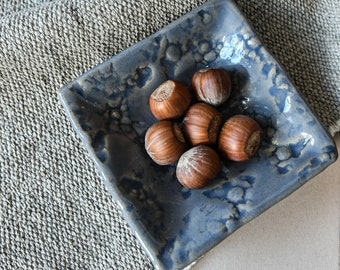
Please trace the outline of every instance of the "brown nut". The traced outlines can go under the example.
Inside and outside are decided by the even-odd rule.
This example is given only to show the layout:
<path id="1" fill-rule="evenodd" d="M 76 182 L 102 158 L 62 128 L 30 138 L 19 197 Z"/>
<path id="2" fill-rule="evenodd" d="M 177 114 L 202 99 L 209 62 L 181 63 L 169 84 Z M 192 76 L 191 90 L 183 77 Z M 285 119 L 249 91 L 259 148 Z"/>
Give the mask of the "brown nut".
<path id="1" fill-rule="evenodd" d="M 197 103 L 191 106 L 190 106 L 185 115 L 182 128 L 185 136 L 192 145 L 203 144 L 215 144 L 218 136 L 222 121 L 219 111 L 215 108 L 207 104 L 203 103 Z"/>
<path id="2" fill-rule="evenodd" d="M 196 189 L 202 188 L 208 184 L 212 180 L 216 177 L 221 169 L 221 163 L 220 159 L 218 155 L 211 147 L 204 145 L 197 145 L 184 153 L 180 158 L 177 165 L 176 171 L 176 175 L 180 183 L 184 186 L 189 188 Z"/>
<path id="3" fill-rule="evenodd" d="M 222 68 L 207 68 L 209 69 L 204 69 L 197 71 L 194 75 L 192 79 L 192 86 L 198 100 L 205 102 L 211 105 L 216 106 L 220 105 L 228 99 L 231 93 L 231 80 L 230 76 L 228 72 Z"/>
<path id="4" fill-rule="evenodd" d="M 235 115 L 227 120 L 223 125 L 219 136 L 218 145 L 219 150 L 229 159 L 235 161 L 244 161 L 248 160 L 253 157 L 258 149 L 261 142 L 261 136 L 262 134 L 261 129 L 257 122 L 253 119 L 247 116 L 243 115 Z"/>
<path id="5" fill-rule="evenodd" d="M 148 154 L 152 159 L 155 162 L 160 165 L 168 165 L 177 161 L 187 148 L 184 137 L 178 123 L 168 120 L 163 120 L 152 125 L 147 131 L 145 135 L 145 148 Z"/>
<path id="6" fill-rule="evenodd" d="M 151 95 L 149 99 L 149 103 L 151 111 L 155 117 L 159 120 L 168 119 L 174 119 L 179 117 L 183 115 L 189 106 L 191 102 L 191 95 L 189 90 L 186 85 L 178 81 L 172 80 L 168 80 L 161 84 Z"/>

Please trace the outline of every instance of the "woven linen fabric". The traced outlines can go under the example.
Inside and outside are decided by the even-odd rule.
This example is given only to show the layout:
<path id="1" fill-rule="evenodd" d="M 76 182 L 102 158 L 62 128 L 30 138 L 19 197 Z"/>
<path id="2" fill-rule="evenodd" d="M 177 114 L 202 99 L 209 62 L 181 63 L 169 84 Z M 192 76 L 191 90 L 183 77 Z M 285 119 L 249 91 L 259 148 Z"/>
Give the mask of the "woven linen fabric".
<path id="1" fill-rule="evenodd" d="M 153 269 L 152 264 L 130 230 L 114 202 L 105 188 L 93 163 L 71 126 L 57 97 L 58 89 L 91 68 L 133 44 L 148 36 L 205 1 L 189 0 L 162 1 L 82 0 L 75 1 L 57 0 L 0 0 L 0 269 Z M 340 8 L 338 0 L 287 0 L 272 1 L 256 0 L 238 0 L 237 4 L 252 24 L 264 43 L 284 66 L 293 81 L 329 131 L 333 134 L 339 130 L 340 108 Z"/>

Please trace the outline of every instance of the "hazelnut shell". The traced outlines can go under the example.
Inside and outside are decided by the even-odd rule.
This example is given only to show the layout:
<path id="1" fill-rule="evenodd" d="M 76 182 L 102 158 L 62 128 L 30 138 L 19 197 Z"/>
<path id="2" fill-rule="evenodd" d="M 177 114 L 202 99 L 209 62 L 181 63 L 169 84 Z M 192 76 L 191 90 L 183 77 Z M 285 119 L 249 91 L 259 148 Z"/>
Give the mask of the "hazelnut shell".
<path id="1" fill-rule="evenodd" d="M 168 165 L 173 163 L 177 161 L 187 148 L 184 137 L 178 123 L 168 120 L 162 120 L 152 125 L 147 131 L 145 135 L 145 148 L 148 154 L 152 159 L 155 162 L 160 165 Z"/>
<path id="2" fill-rule="evenodd" d="M 243 115 L 235 115 L 227 120 L 222 126 L 218 141 L 218 147 L 222 154 L 223 154 L 229 159 L 235 161 L 245 161 L 251 159 L 257 151 L 259 147 L 261 142 L 262 132 L 260 127 L 257 122 L 253 119 L 247 116 Z"/>
<path id="3" fill-rule="evenodd" d="M 178 118 L 183 115 L 189 106 L 191 102 L 191 94 L 187 86 L 179 81 L 173 80 L 167 80 L 158 87 L 151 95 L 149 99 L 149 103 L 151 111 L 155 117 L 159 120 L 169 119 L 173 119 Z"/>
<path id="4" fill-rule="evenodd" d="M 216 177 L 221 169 L 221 163 L 220 159 L 218 155 L 211 147 L 204 145 L 197 145 L 185 152 L 180 158 L 177 165 L 176 171 L 176 175 L 180 183 L 184 186 L 189 188 L 196 189 L 202 188 L 208 184 L 212 180 Z"/>
<path id="5" fill-rule="evenodd" d="M 229 73 L 225 69 L 221 68 L 207 68 L 209 69 L 204 69 L 197 71 L 194 75 L 192 79 L 192 86 L 195 93 L 197 99 L 204 102 L 214 106 L 218 106 L 225 102 L 229 97 L 231 93 L 231 78 Z"/>
<path id="6" fill-rule="evenodd" d="M 184 134 L 189 142 L 193 145 L 202 144 L 215 144 L 217 139 L 222 122 L 221 115 L 217 109 L 207 104 L 203 103 L 196 103 L 189 107 L 186 113 L 184 118 L 182 127 Z"/>

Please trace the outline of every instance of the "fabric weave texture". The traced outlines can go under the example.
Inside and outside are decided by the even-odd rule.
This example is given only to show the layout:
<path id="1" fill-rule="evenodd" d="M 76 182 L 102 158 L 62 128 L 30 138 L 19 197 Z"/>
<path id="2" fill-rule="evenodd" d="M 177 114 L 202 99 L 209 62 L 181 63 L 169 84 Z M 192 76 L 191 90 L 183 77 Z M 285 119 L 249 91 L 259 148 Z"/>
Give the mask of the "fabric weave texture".
<path id="1" fill-rule="evenodd" d="M 183 0 L 139 0 L 135 1 L 109 0 L 0 0 L 0 248 L 0 269 L 153 269 L 152 264 L 130 230 L 115 203 L 105 188 L 97 170 L 71 126 L 57 97 L 58 89 L 91 68 L 153 33 L 205 1 Z M 333 134 L 340 130 L 340 6 L 338 0 L 287 0 L 272 1 L 256 0 L 238 0 L 236 2 L 266 46 L 276 57 L 289 74 L 293 82 L 328 130 Z"/>

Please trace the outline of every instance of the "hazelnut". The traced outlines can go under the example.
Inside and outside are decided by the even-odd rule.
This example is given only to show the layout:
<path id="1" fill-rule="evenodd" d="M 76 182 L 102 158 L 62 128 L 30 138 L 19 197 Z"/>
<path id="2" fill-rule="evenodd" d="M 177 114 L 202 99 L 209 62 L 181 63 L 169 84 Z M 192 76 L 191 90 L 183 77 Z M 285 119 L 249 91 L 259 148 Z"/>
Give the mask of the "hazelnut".
<path id="1" fill-rule="evenodd" d="M 223 125 L 219 136 L 218 145 L 219 150 L 229 159 L 235 161 L 244 161 L 248 160 L 253 157 L 258 149 L 261 142 L 261 136 L 262 134 L 261 129 L 257 122 L 253 119 L 247 116 L 243 115 L 235 115 L 227 120 Z"/>
<path id="2" fill-rule="evenodd" d="M 158 120 L 169 119 L 174 119 L 179 117 L 183 115 L 189 106 L 191 102 L 191 95 L 188 87 L 184 84 L 178 81 L 172 80 L 168 80 L 161 84 L 151 95 L 149 99 L 150 108 L 152 113 Z"/>
<path id="3" fill-rule="evenodd" d="M 221 168 L 221 163 L 220 159 L 218 155 L 211 147 L 204 145 L 197 145 L 184 153 L 180 158 L 177 165 L 176 171 L 176 175 L 180 183 L 184 186 L 189 188 L 196 189 L 201 188 L 205 186 L 212 180 L 217 176 Z"/>
<path id="4" fill-rule="evenodd" d="M 194 75 L 192 79 L 192 86 L 198 100 L 205 102 L 211 105 L 216 106 L 220 105 L 226 101 L 229 97 L 231 93 L 231 80 L 230 76 L 228 72 L 222 68 L 207 68 L 209 69 L 204 69 L 197 71 Z"/>
<path id="5" fill-rule="evenodd" d="M 219 130 L 221 126 L 222 120 L 219 111 L 215 108 L 207 104 L 203 103 L 197 103 L 191 106 L 190 106 L 185 115 L 182 128 L 185 136 L 192 145 L 203 144 L 215 144 L 218 136 Z"/>
<path id="6" fill-rule="evenodd" d="M 187 148 L 184 137 L 178 123 L 168 120 L 163 120 L 156 123 L 149 127 L 145 135 L 145 148 L 148 154 L 152 159 L 155 162 L 160 165 L 168 165 L 177 161 Z"/>

